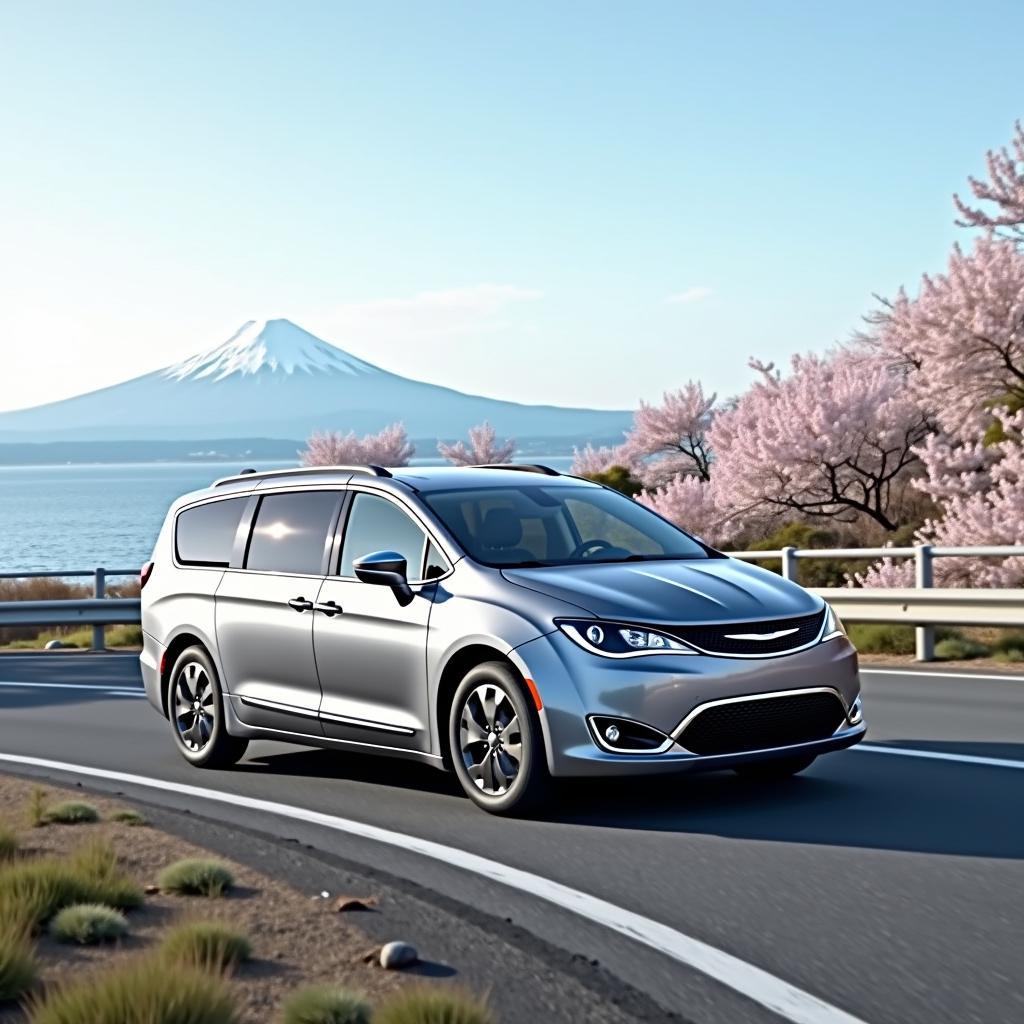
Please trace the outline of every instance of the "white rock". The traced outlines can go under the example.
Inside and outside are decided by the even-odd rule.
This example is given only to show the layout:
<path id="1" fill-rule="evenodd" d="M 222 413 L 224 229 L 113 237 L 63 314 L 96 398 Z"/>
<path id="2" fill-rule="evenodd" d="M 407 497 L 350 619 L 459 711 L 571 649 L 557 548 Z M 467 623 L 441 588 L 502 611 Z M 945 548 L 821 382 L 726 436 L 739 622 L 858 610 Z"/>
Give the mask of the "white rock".
<path id="1" fill-rule="evenodd" d="M 400 969 L 417 962 L 419 958 L 417 950 L 410 944 L 400 941 L 392 941 L 383 946 L 380 951 L 380 965 L 386 969 Z"/>

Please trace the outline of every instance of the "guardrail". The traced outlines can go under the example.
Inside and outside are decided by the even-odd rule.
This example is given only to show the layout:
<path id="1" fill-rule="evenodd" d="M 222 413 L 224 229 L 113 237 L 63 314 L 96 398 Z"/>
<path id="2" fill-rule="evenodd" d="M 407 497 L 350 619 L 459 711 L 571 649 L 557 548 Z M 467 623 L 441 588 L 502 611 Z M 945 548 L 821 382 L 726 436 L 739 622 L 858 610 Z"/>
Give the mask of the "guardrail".
<path id="1" fill-rule="evenodd" d="M 12 572 L 0 573 L 0 579 L 63 578 L 93 577 L 93 597 L 80 599 L 0 602 L 0 626 L 89 625 L 93 627 L 92 650 L 105 650 L 104 629 L 105 625 L 137 624 L 140 620 L 140 600 L 136 598 L 106 598 L 106 579 L 113 577 L 139 576 L 139 569 L 114 570 L 98 567 L 86 570 Z"/>
<path id="2" fill-rule="evenodd" d="M 920 661 L 934 660 L 935 625 L 965 625 L 1024 626 L 1024 590 L 934 589 L 934 562 L 937 558 L 982 557 L 1024 557 L 1024 546 L 941 547 L 923 544 L 911 547 L 802 549 L 791 546 L 776 550 L 728 552 L 729 556 L 749 561 L 774 559 L 781 560 L 782 576 L 798 582 L 798 560 L 803 559 L 850 559 L 913 558 L 915 563 L 915 588 L 810 588 L 835 606 L 840 617 L 851 622 L 900 622 L 916 625 L 915 658 Z"/>
<path id="3" fill-rule="evenodd" d="M 907 623 L 916 627 L 916 659 L 926 661 L 934 659 L 935 625 L 1024 626 L 1024 590 L 979 590 L 934 588 L 934 559 L 950 557 L 1024 557 L 1024 546 L 962 547 L 940 547 L 921 545 L 913 547 L 808 549 L 789 547 L 775 550 L 727 552 L 732 557 L 748 561 L 780 560 L 783 577 L 797 581 L 799 559 L 848 559 L 911 558 L 915 560 L 915 588 L 811 588 L 834 607 L 842 619 L 853 622 Z M 0 573 L 0 579 L 93 577 L 93 598 L 63 600 L 0 602 L 0 625 L 92 625 L 94 650 L 104 650 L 104 625 L 139 623 L 141 602 L 136 598 L 106 598 L 106 580 L 112 577 L 137 576 L 137 570 L 108 570 L 102 567 L 90 570 Z"/>

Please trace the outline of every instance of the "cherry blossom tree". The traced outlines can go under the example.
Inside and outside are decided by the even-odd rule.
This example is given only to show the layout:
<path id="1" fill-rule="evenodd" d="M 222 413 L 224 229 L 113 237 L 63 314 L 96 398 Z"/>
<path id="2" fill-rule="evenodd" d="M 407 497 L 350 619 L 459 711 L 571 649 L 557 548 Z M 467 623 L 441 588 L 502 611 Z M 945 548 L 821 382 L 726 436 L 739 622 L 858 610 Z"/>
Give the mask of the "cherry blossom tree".
<path id="1" fill-rule="evenodd" d="M 993 211 L 979 207 L 971 207 L 956 194 L 953 199 L 961 218 L 957 222 L 959 226 L 991 229 L 1014 241 L 1024 243 L 1024 125 L 1017 120 L 1010 146 L 996 151 L 989 151 L 986 156 L 988 176 L 987 181 L 969 176 L 968 183 L 975 200 L 981 203 L 991 204 Z"/>
<path id="2" fill-rule="evenodd" d="M 573 475 L 589 477 L 600 475 L 617 466 L 632 470 L 635 468 L 636 459 L 632 452 L 626 450 L 624 445 L 595 447 L 588 443 L 583 449 L 573 448 L 574 456 L 570 471 Z"/>
<path id="3" fill-rule="evenodd" d="M 707 438 L 717 395 L 706 396 L 699 382 L 690 381 L 681 389 L 664 393 L 661 405 L 653 405 L 642 402 L 635 414 L 632 428 L 626 437 L 625 450 L 631 454 L 632 461 L 643 460 L 646 467 L 641 475 L 650 483 L 663 483 L 681 474 L 691 473 L 706 481 L 710 479 L 710 453 Z"/>
<path id="4" fill-rule="evenodd" d="M 486 421 L 469 429 L 469 447 L 462 441 L 452 444 L 438 443 L 438 452 L 452 464 L 460 466 L 499 464 L 510 463 L 516 448 L 515 439 L 509 439 L 499 445 L 494 427 Z"/>
<path id="5" fill-rule="evenodd" d="M 298 454 L 303 466 L 359 465 L 369 464 L 398 467 L 407 465 L 416 450 L 409 441 L 405 428 L 401 423 L 394 423 L 375 434 L 369 434 L 359 437 L 351 430 L 347 435 L 332 431 L 314 432 L 307 441 L 307 448 Z"/>
<path id="6" fill-rule="evenodd" d="M 941 507 L 941 517 L 928 519 L 915 536 L 915 542 L 949 547 L 1024 545 L 1024 411 L 995 410 L 1003 439 L 992 445 L 981 441 L 955 442 L 942 435 L 931 435 L 916 449 L 926 470 L 925 476 L 915 481 L 913 485 L 931 496 Z M 1024 557 L 999 559 L 936 559 L 934 566 L 937 586 L 993 587 L 1024 587 Z M 884 559 L 862 574 L 857 574 L 853 581 L 860 585 L 874 587 L 913 586 L 913 563 L 906 560 Z"/>
<path id="7" fill-rule="evenodd" d="M 880 359 L 868 359 L 861 354 L 843 351 L 829 356 L 794 356 L 791 375 L 784 377 L 771 366 L 751 361 L 762 377 L 728 410 L 718 413 L 706 439 L 715 453 L 714 470 L 718 503 L 737 521 L 749 516 L 790 513 L 852 521 L 865 517 L 891 532 L 900 526 L 901 502 L 917 457 L 913 449 L 928 434 L 929 420 L 904 385 L 903 377 Z"/>
<path id="8" fill-rule="evenodd" d="M 875 329 L 866 336 L 871 346 L 908 368 L 908 383 L 924 406 L 934 410 L 939 425 L 950 435 L 967 437 L 980 435 L 992 421 L 990 409 L 994 404 L 1024 407 L 1024 253 L 1011 242 L 989 236 L 978 239 L 969 254 L 954 246 L 946 274 L 923 277 L 918 297 L 912 299 L 903 291 L 882 311 L 869 318 Z"/>
<path id="9" fill-rule="evenodd" d="M 738 525 L 722 508 L 717 499 L 714 481 L 708 482 L 691 473 L 674 477 L 669 482 L 654 490 L 645 490 L 638 495 L 636 500 L 708 543 L 714 545 L 725 544 L 738 533 Z"/>

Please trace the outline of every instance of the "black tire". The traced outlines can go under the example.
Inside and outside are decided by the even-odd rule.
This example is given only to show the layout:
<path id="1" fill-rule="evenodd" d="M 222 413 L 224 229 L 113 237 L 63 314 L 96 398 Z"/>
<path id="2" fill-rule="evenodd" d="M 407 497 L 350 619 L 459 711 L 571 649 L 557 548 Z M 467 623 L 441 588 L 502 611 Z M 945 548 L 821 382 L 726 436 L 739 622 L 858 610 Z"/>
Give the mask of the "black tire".
<path id="1" fill-rule="evenodd" d="M 755 781 L 763 781 L 768 782 L 785 780 L 807 769 L 816 759 L 816 755 L 803 755 L 754 762 L 737 766 L 733 770 L 741 777 Z"/>
<path id="2" fill-rule="evenodd" d="M 183 651 L 176 659 L 168 680 L 168 716 L 178 750 L 194 766 L 206 768 L 223 768 L 234 764 L 244 756 L 248 745 L 248 739 L 231 736 L 226 729 L 222 693 L 212 660 L 205 649 L 199 646 L 192 646 Z"/>
<path id="3" fill-rule="evenodd" d="M 467 795 L 484 810 L 497 815 L 518 815 L 538 809 L 550 794 L 550 778 L 538 714 L 517 673 L 504 662 L 488 662 L 471 669 L 457 687 L 449 713 L 449 740 L 452 767 Z M 485 703 L 488 691 L 494 695 L 493 729 L 487 721 Z M 518 762 L 512 778 L 509 773 L 518 753 Z M 464 729 L 464 712 L 472 719 Z"/>

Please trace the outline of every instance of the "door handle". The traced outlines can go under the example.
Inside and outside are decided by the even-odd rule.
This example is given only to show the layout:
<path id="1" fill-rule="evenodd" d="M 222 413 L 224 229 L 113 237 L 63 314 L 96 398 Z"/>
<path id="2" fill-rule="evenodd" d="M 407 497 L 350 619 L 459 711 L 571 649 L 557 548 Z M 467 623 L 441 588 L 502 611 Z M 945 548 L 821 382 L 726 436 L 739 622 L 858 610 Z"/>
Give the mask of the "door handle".
<path id="1" fill-rule="evenodd" d="M 289 600 L 287 604 L 296 611 L 301 612 L 312 610 L 314 606 L 312 602 L 300 596 L 300 597 Z"/>
<path id="2" fill-rule="evenodd" d="M 313 610 L 321 612 L 330 617 L 343 612 L 342 607 L 332 600 L 324 603 L 317 603 L 313 605 Z"/>

